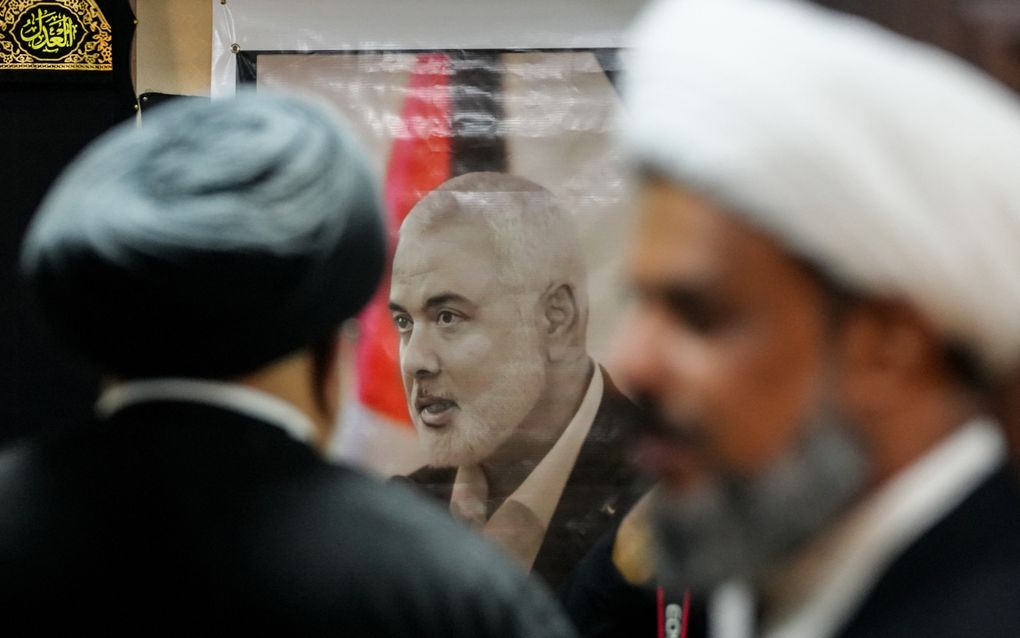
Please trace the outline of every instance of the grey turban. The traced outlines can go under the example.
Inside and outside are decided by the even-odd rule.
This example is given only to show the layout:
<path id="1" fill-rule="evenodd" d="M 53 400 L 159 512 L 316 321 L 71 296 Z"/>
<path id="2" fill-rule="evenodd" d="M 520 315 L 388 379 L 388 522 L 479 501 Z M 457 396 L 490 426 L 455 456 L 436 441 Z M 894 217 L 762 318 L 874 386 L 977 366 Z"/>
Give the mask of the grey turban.
<path id="1" fill-rule="evenodd" d="M 329 336 L 344 319 L 356 314 L 374 291 L 383 270 L 385 246 L 377 191 L 361 151 L 326 110 L 298 98 L 245 94 L 231 100 L 167 105 L 147 116 L 141 128 L 125 123 L 97 140 L 64 172 L 45 199 L 23 243 L 21 264 L 44 319 L 65 343 L 107 371 L 130 377 L 169 376 L 229 377 L 247 372 Z"/>
<path id="2" fill-rule="evenodd" d="M 641 162 L 709 196 L 857 291 L 909 300 L 946 339 L 970 349 L 990 375 L 1000 375 L 1020 360 L 1020 103 L 1005 89 L 948 54 L 892 34 L 870 24 L 792 0 L 666 0 L 645 14 L 633 35 L 636 50 L 623 93 L 630 110 L 625 124 L 628 147 Z"/>

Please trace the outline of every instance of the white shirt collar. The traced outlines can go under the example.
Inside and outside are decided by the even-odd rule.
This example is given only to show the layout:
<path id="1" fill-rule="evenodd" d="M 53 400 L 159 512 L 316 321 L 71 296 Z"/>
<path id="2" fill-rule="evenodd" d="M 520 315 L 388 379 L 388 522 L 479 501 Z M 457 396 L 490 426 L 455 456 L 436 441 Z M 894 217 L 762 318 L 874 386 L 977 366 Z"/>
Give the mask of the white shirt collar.
<path id="1" fill-rule="evenodd" d="M 603 396 L 604 384 L 601 369 L 595 365 L 592 378 L 579 407 L 555 444 L 518 487 L 483 526 L 484 532 L 499 544 L 506 546 L 502 539 L 518 536 L 513 552 L 529 569 L 536 558 L 545 532 L 548 528 L 580 451 L 594 421 Z M 451 496 L 450 508 L 454 515 L 481 523 L 484 519 L 487 485 L 481 469 L 476 466 L 458 468 Z M 522 544 L 518 541 L 526 534 L 516 534 L 514 517 L 507 514 L 522 505 L 541 526 L 543 532 L 537 536 L 529 535 L 530 540 Z"/>
<path id="2" fill-rule="evenodd" d="M 964 500 L 1005 461 L 1005 443 L 999 427 L 988 418 L 975 418 L 963 425 L 920 459 L 894 477 L 840 521 L 835 529 L 795 560 L 795 567 L 811 564 L 810 570 L 794 575 L 801 580 L 798 590 L 804 594 L 787 602 L 779 616 L 765 619 L 765 628 L 761 635 L 767 638 L 817 638 L 833 635 L 852 615 L 892 561 Z M 719 616 L 737 614 L 750 619 L 749 611 L 734 608 L 752 605 L 752 596 L 729 596 L 724 600 L 712 600 L 709 605 L 718 604 L 728 608 Z M 713 625 L 709 634 L 713 638 L 748 638 L 750 623 L 737 623 L 744 628 L 735 632 Z"/>
<path id="3" fill-rule="evenodd" d="M 96 413 L 102 420 L 129 406 L 140 403 L 154 401 L 183 401 L 209 405 L 234 411 L 271 424 L 281 428 L 293 438 L 309 445 L 313 439 L 314 427 L 311 421 L 294 406 L 270 394 L 244 385 L 222 381 L 182 378 L 156 378 L 118 383 L 104 391 L 95 405 Z"/>

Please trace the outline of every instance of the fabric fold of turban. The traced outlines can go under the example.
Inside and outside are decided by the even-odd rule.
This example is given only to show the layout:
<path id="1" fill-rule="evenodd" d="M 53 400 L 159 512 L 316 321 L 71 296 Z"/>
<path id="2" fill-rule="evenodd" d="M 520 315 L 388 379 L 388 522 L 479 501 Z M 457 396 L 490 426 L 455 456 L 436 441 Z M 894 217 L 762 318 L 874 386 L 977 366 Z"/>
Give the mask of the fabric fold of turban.
<path id="1" fill-rule="evenodd" d="M 125 123 L 94 142 L 59 178 L 34 219 L 22 248 L 21 264 L 44 319 L 68 345 L 109 372 L 127 376 L 183 376 L 228 377 L 248 372 L 328 336 L 343 320 L 355 314 L 374 291 L 383 270 L 385 244 L 376 187 L 361 150 L 325 109 L 304 100 L 290 97 L 243 94 L 231 100 L 166 105 L 148 115 L 140 129 Z"/>

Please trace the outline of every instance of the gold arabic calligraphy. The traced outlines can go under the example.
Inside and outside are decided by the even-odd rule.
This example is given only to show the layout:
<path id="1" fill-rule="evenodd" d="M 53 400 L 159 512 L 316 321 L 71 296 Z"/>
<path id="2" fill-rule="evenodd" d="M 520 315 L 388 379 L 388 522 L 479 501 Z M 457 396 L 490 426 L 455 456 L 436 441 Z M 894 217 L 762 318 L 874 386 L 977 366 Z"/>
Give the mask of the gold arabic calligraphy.
<path id="1" fill-rule="evenodd" d="M 18 36 L 24 44 L 33 50 L 48 53 L 55 53 L 62 49 L 73 47 L 78 33 L 78 27 L 71 17 L 61 12 L 41 8 L 37 8 L 34 15 L 30 15 L 21 27 Z"/>
<path id="2" fill-rule="evenodd" d="M 0 76 L 7 71 L 111 71 L 113 59 L 113 36 L 111 27 L 94 0 L 0 0 Z"/>

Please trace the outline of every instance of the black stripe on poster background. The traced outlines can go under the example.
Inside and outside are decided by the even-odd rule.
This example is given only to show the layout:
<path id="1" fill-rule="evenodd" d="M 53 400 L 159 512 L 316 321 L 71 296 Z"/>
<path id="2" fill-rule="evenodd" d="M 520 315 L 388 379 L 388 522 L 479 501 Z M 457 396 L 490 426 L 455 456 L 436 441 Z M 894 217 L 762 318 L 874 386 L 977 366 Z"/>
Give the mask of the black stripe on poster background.
<path id="1" fill-rule="evenodd" d="M 460 51 L 449 54 L 453 73 L 449 84 L 451 103 L 451 135 L 450 176 L 454 177 L 474 171 L 507 171 L 508 165 L 505 135 L 503 130 L 504 106 L 502 54 L 494 52 Z"/>

